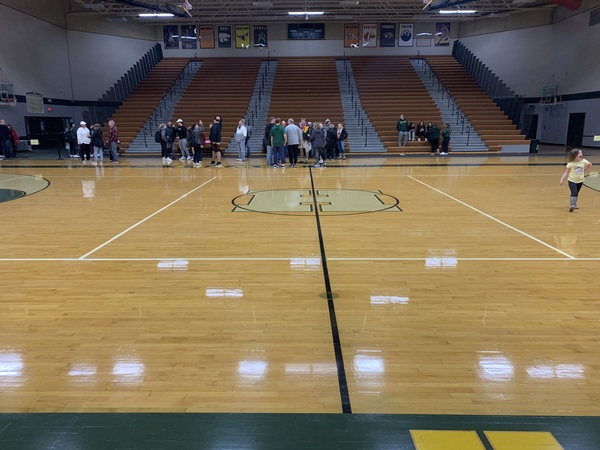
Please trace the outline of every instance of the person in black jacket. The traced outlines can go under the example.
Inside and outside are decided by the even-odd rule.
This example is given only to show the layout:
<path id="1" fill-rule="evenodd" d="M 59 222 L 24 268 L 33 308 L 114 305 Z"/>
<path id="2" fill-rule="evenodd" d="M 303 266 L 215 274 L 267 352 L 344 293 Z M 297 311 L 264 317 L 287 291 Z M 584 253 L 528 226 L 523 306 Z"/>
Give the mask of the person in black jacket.
<path id="1" fill-rule="evenodd" d="M 209 134 L 209 139 L 211 144 L 212 158 L 210 165 L 217 167 L 222 167 L 221 159 L 222 153 L 220 149 L 222 131 L 221 126 L 221 118 L 217 115 L 213 120 L 213 122 L 210 127 Z"/>
<path id="2" fill-rule="evenodd" d="M 337 134 L 337 145 L 339 152 L 339 158 L 344 159 L 346 158 L 345 153 L 345 139 L 347 139 L 348 135 L 348 134 L 342 123 L 338 123 Z"/>
<path id="3" fill-rule="evenodd" d="M 93 156 L 94 158 L 92 164 L 94 166 L 98 165 L 98 161 L 103 162 L 103 151 L 104 141 L 100 124 L 98 123 L 93 125 L 91 133 L 91 143 L 93 147 Z"/>

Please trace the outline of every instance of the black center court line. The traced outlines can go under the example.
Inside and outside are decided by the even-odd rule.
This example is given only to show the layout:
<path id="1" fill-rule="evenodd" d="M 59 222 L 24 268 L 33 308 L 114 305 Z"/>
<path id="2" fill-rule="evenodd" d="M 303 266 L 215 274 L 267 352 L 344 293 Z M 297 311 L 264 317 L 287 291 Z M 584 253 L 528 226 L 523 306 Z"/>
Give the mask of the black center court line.
<path id="1" fill-rule="evenodd" d="M 321 226 L 317 199 L 312 170 L 309 166 L 314 209 L 319 241 L 322 265 L 329 313 L 332 336 L 336 361 L 337 373 L 341 399 L 342 413 L 351 415 L 352 411 L 341 345 L 338 326 L 336 317 L 335 308 L 329 275 L 325 250 Z"/>

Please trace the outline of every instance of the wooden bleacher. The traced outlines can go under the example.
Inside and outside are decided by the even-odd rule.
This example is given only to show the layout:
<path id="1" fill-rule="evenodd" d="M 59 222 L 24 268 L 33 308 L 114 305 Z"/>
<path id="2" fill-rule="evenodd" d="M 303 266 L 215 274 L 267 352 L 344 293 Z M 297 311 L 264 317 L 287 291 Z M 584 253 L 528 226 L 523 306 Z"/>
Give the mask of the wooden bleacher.
<path id="1" fill-rule="evenodd" d="M 180 118 L 184 121 L 185 126 L 189 127 L 195 122 L 202 119 L 205 129 L 205 135 L 208 139 L 209 128 L 215 116 L 221 116 L 223 126 L 221 148 L 224 152 L 234 135 L 239 120 L 246 117 L 248 108 L 261 63 L 261 58 L 206 58 L 174 109 L 173 123 Z M 258 124 L 258 129 L 262 130 L 262 124 Z"/>
<path id="2" fill-rule="evenodd" d="M 430 152 L 429 142 L 412 141 L 405 147 L 398 147 L 398 133 L 396 129 L 396 123 L 402 113 L 409 122 L 416 125 L 421 121 L 426 122 L 436 122 L 441 125 L 442 119 L 438 109 L 407 57 L 371 56 L 373 57 L 354 57 L 350 59 L 354 76 L 362 105 L 380 138 L 389 152 Z"/>
<path id="3" fill-rule="evenodd" d="M 113 114 L 110 119 L 114 120 L 119 131 L 120 147 L 120 152 L 125 153 L 133 140 L 138 134 L 147 120 L 152 114 L 161 101 L 165 93 L 171 86 L 189 62 L 189 58 L 164 58 L 158 63 L 134 91 Z M 109 136 L 106 131 L 105 136 Z"/>
<path id="4" fill-rule="evenodd" d="M 485 92 L 479 87 L 475 81 L 457 61 L 453 56 L 429 56 L 425 59 L 442 84 L 449 92 L 482 139 L 490 151 L 500 151 L 504 145 L 529 145 L 529 141 L 517 128 Z"/>
<path id="5" fill-rule="evenodd" d="M 303 117 L 314 123 L 323 122 L 329 117 L 332 124 L 344 123 L 344 117 L 337 75 L 336 62 L 335 57 L 295 57 L 293 58 L 278 58 L 268 117 L 279 117 L 285 121 L 292 117 L 297 125 Z M 345 151 L 349 153 L 350 147 L 346 145 Z"/>

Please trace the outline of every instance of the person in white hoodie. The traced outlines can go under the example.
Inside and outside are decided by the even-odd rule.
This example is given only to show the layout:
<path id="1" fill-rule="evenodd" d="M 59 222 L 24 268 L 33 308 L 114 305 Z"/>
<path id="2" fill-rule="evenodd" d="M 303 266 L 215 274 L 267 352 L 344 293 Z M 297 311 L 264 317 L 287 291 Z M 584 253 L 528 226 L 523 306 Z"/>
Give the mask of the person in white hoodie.
<path id="1" fill-rule="evenodd" d="M 85 121 L 81 121 L 80 126 L 77 131 L 77 139 L 80 149 L 80 154 L 82 161 L 84 165 L 90 160 L 91 156 L 90 146 L 91 142 L 91 135 L 89 130 Z"/>

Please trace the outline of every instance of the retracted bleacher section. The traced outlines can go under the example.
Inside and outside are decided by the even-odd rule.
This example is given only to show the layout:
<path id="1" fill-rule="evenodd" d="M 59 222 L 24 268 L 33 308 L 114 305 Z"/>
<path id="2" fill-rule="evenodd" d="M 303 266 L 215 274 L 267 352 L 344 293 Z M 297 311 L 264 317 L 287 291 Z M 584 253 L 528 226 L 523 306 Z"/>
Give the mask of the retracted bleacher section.
<path id="1" fill-rule="evenodd" d="M 300 58 L 278 58 L 277 70 L 275 75 L 268 116 L 279 117 L 283 120 L 294 119 L 297 125 L 303 117 L 312 122 L 324 122 L 328 117 L 332 124 L 345 123 L 337 75 L 336 61 L 334 57 L 302 57 Z"/>
<path id="2" fill-rule="evenodd" d="M 220 116 L 222 120 L 222 140 L 220 148 L 224 151 L 233 137 L 239 120 L 246 117 L 248 107 L 261 62 L 261 58 L 206 58 L 175 107 L 173 120 L 181 118 L 188 127 L 202 119 L 205 129 L 205 135 L 208 139 L 209 127 L 215 116 Z"/>
<path id="3" fill-rule="evenodd" d="M 396 123 L 401 113 L 410 122 L 416 125 L 421 121 L 426 123 L 431 122 L 443 123 L 440 112 L 407 57 L 371 56 L 373 57 L 354 57 L 350 59 L 362 105 L 374 126 L 377 133 L 389 152 L 428 152 L 430 148 L 427 142 L 412 141 L 405 147 L 398 147 L 398 133 L 396 129 Z"/>
<path id="4" fill-rule="evenodd" d="M 119 130 L 120 148 L 121 153 L 126 153 L 127 149 L 138 134 L 147 120 L 153 113 L 162 100 L 164 95 L 186 67 L 189 62 L 189 58 L 165 58 L 160 61 L 116 111 L 111 118 L 115 121 Z"/>
<path id="5" fill-rule="evenodd" d="M 451 95 L 474 127 L 490 151 L 508 151 L 512 148 L 528 149 L 530 141 L 519 131 L 509 118 L 479 86 L 454 57 L 450 56 L 427 56 L 426 60 L 431 69 Z"/>

